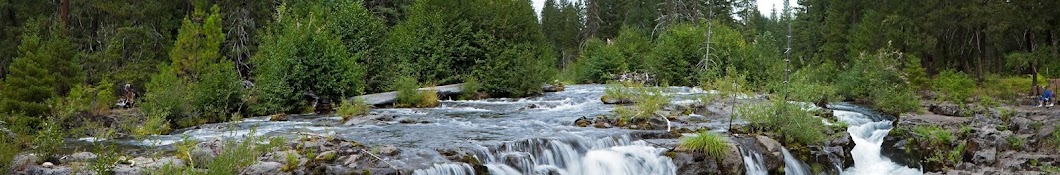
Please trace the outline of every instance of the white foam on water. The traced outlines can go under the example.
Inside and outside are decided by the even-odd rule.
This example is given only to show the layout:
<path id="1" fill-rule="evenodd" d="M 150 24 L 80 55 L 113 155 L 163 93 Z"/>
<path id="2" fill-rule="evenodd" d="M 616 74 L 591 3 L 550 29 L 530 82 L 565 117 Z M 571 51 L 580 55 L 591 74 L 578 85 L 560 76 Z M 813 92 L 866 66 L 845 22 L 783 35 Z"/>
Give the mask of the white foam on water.
<path id="1" fill-rule="evenodd" d="M 884 139 L 892 128 L 891 121 L 884 121 L 874 122 L 863 114 L 847 111 L 835 110 L 835 114 L 839 120 L 845 122 L 851 126 L 847 130 L 855 144 L 851 152 L 854 162 L 854 166 L 848 168 L 840 174 L 846 175 L 923 175 L 922 170 L 912 168 L 897 164 L 881 154 Z"/>

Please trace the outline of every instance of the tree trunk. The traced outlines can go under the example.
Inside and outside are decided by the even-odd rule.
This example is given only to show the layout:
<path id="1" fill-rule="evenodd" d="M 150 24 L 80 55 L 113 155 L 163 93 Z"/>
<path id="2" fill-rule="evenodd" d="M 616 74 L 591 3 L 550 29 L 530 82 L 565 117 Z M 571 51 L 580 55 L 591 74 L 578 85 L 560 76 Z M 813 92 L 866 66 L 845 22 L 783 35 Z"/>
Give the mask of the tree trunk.
<path id="1" fill-rule="evenodd" d="M 68 12 L 69 12 L 68 8 L 69 4 L 69 0 L 62 0 L 61 3 L 61 20 L 63 24 L 63 28 L 66 28 L 68 25 Z"/>

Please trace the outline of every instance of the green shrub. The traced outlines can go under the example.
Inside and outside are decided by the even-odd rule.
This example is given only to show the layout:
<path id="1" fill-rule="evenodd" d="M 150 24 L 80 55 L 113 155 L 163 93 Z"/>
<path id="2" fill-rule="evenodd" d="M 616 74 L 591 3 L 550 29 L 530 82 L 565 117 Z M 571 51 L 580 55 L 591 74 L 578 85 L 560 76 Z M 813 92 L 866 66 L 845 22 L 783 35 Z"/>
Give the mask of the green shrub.
<path id="1" fill-rule="evenodd" d="M 1017 136 L 1013 135 L 1006 138 L 1006 143 L 1009 148 L 1019 151 L 1024 149 L 1026 145 L 1026 141 L 1024 138 Z"/>
<path id="2" fill-rule="evenodd" d="M 42 129 L 37 133 L 33 140 L 34 147 L 34 151 L 45 160 L 52 160 L 59 157 L 54 157 L 59 154 L 60 149 L 64 147 L 65 143 L 63 139 L 63 132 L 61 126 L 57 123 L 53 121 L 43 123 Z"/>
<path id="3" fill-rule="evenodd" d="M 236 72 L 234 63 L 223 59 L 220 63 L 208 65 L 197 82 L 191 85 L 190 100 L 195 109 L 202 117 L 206 117 L 210 122 L 219 122 L 227 120 L 230 114 L 239 111 L 242 106 L 242 100 L 243 86 L 239 74 Z"/>
<path id="4" fill-rule="evenodd" d="M 165 117 L 169 115 L 167 111 L 160 110 L 158 111 L 152 111 L 152 113 L 147 113 L 142 121 L 138 119 L 127 119 L 129 123 L 124 124 L 124 127 L 136 138 L 141 138 L 152 135 L 164 134 L 170 131 L 169 121 Z"/>
<path id="5" fill-rule="evenodd" d="M 604 94 L 601 98 L 605 99 L 609 99 L 617 101 L 633 100 L 635 94 L 634 90 L 644 86 L 637 84 L 624 85 L 626 84 L 616 82 L 612 82 L 607 84 L 605 88 Z"/>
<path id="6" fill-rule="evenodd" d="M 1047 137 L 1045 141 L 1047 144 L 1053 146 L 1050 148 L 1054 148 L 1056 150 L 1060 150 L 1060 128 L 1054 128 L 1053 132 Z"/>
<path id="7" fill-rule="evenodd" d="M 937 74 L 933 83 L 933 89 L 942 94 L 942 99 L 960 104 L 967 102 L 967 99 L 971 97 L 975 91 L 976 85 L 974 80 L 964 73 L 951 70 L 945 70 Z"/>
<path id="8" fill-rule="evenodd" d="M 192 110 L 190 99 L 185 86 L 185 82 L 178 77 L 175 69 L 169 66 L 159 66 L 160 72 L 152 76 L 151 80 L 146 85 L 146 93 L 140 106 L 145 113 L 152 114 L 168 113 L 167 118 L 172 121 L 179 120 L 185 114 L 189 114 Z"/>
<path id="9" fill-rule="evenodd" d="M 660 35 L 654 47 L 644 63 L 648 72 L 654 74 L 656 79 L 660 83 L 681 86 L 691 86 L 714 77 L 718 77 L 724 68 L 733 65 L 740 70 L 748 70 L 757 69 L 753 67 L 743 67 L 739 64 L 734 63 L 747 58 L 745 54 L 749 44 L 744 39 L 738 31 L 729 26 L 716 22 L 714 23 L 710 40 L 709 60 L 704 60 L 706 53 L 706 24 L 695 25 L 691 24 L 680 24 L 669 26 L 667 30 Z M 759 65 L 762 63 L 755 63 L 750 65 Z"/>
<path id="10" fill-rule="evenodd" d="M 408 76 L 400 77 L 395 80 L 392 85 L 393 90 L 397 92 L 397 96 L 396 101 L 397 106 L 407 107 L 412 106 L 418 103 L 422 95 L 418 90 L 419 86 L 415 78 Z"/>
<path id="11" fill-rule="evenodd" d="M 719 161 L 723 159 L 730 150 L 729 140 L 723 136 L 713 132 L 703 131 L 694 136 L 682 138 L 679 143 L 677 149 L 682 150 L 698 152 L 702 152 L 707 155 L 707 156 Z"/>
<path id="12" fill-rule="evenodd" d="M 479 80 L 477 78 L 473 77 L 467 77 L 464 81 L 462 88 L 462 93 L 460 99 L 471 100 L 475 100 L 473 99 L 479 98 L 478 95 L 482 90 L 482 86 L 483 86 Z"/>
<path id="13" fill-rule="evenodd" d="M 935 146 L 939 148 L 943 148 L 948 147 L 955 139 L 953 135 L 950 131 L 938 126 L 930 125 L 928 126 L 918 126 L 913 129 L 914 139 L 920 142 L 926 143 L 930 145 Z"/>
<path id="14" fill-rule="evenodd" d="M 819 144 L 825 140 L 825 135 L 824 133 L 827 129 L 818 117 L 813 116 L 811 112 L 802 109 L 797 106 L 791 104 L 780 100 L 774 100 L 773 102 L 764 104 L 751 104 L 737 108 L 737 115 L 751 123 L 753 128 L 758 131 L 767 131 L 779 134 L 783 137 L 785 142 L 807 145 Z"/>
<path id="15" fill-rule="evenodd" d="M 901 89 L 895 88 L 888 88 L 874 94 L 874 105 L 876 109 L 887 114 L 898 115 L 909 112 L 916 112 L 921 110 L 920 105 L 919 97 L 908 89 L 902 88 Z"/>
<path id="16" fill-rule="evenodd" d="M 337 110 L 337 114 L 343 118 L 343 121 L 346 121 L 356 116 L 365 115 L 369 113 L 371 106 L 367 104 L 363 99 L 359 98 L 354 98 L 350 100 L 344 100 Z"/>
<path id="17" fill-rule="evenodd" d="M 305 13 L 282 6 L 277 8 L 277 13 L 275 21 L 262 35 L 259 50 L 251 59 L 255 64 L 254 68 L 257 98 L 251 112 L 260 115 L 280 113 L 298 113 L 314 102 L 304 101 L 303 94 L 308 93 L 314 93 L 323 102 L 340 102 L 343 97 L 359 95 L 365 88 L 365 70 L 358 62 L 366 54 L 350 53 L 342 39 L 353 39 L 331 32 L 330 26 L 326 25 L 327 19 L 321 13 Z M 319 10 L 320 6 L 302 10 Z"/>
<path id="18" fill-rule="evenodd" d="M 672 97 L 666 93 L 662 87 L 644 87 L 639 89 L 639 91 L 633 100 L 635 102 L 634 106 L 638 112 L 634 116 L 644 118 L 651 117 L 657 111 L 668 105 Z"/>
<path id="19" fill-rule="evenodd" d="M 892 51 L 881 50 L 873 54 L 863 53 L 856 57 L 851 58 L 848 70 L 838 74 L 838 79 L 834 81 L 839 93 L 849 99 L 861 99 L 870 100 L 874 105 L 874 107 L 885 113 L 896 115 L 908 112 L 913 112 L 919 110 L 919 99 L 913 92 L 913 87 L 907 83 L 906 79 L 899 67 L 901 65 L 899 61 L 906 58 L 903 53 Z"/>
<path id="20" fill-rule="evenodd" d="M 6 172 L 10 169 L 9 164 L 21 150 L 21 145 L 16 139 L 18 138 L 12 138 L 8 136 L 8 133 L 0 132 L 0 172 Z"/>

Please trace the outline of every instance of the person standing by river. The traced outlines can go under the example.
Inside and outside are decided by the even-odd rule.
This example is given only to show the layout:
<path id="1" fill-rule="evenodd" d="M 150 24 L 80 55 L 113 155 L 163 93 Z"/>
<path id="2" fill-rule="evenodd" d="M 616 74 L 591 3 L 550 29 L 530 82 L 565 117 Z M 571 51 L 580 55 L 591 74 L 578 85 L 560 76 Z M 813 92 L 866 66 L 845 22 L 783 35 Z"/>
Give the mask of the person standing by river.
<path id="1" fill-rule="evenodd" d="M 1039 107 L 1045 106 L 1046 103 L 1048 103 L 1047 107 L 1051 107 L 1055 105 L 1052 102 L 1053 97 L 1054 99 L 1054 94 L 1052 90 L 1043 86 L 1042 85 L 1043 92 L 1039 100 L 1040 104 L 1039 102 L 1038 108 Z"/>

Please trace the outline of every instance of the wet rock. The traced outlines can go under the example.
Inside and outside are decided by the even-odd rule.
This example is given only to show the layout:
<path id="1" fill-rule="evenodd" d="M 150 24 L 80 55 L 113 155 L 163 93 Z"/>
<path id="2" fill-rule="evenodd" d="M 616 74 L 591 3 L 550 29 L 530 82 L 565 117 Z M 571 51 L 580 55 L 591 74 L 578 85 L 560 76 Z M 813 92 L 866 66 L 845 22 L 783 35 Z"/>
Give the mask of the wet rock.
<path id="1" fill-rule="evenodd" d="M 972 158 L 972 162 L 979 165 L 992 165 L 994 164 L 996 160 L 996 156 L 997 152 L 995 148 L 991 148 L 987 149 L 983 149 L 975 152 Z"/>
<path id="2" fill-rule="evenodd" d="M 593 126 L 597 128 L 609 128 L 613 126 L 611 123 L 611 121 L 606 118 L 602 116 L 598 116 L 593 122 Z"/>
<path id="3" fill-rule="evenodd" d="M 401 150 L 396 147 L 397 146 L 391 145 L 386 145 L 386 146 L 379 148 L 379 153 L 383 155 L 392 156 L 394 156 L 401 153 Z"/>
<path id="4" fill-rule="evenodd" d="M 255 164 L 248 167 L 243 171 L 242 175 L 268 175 L 281 174 L 281 169 L 284 165 L 280 163 L 276 162 L 259 162 Z"/>
<path id="5" fill-rule="evenodd" d="M 756 140 L 767 149 L 765 150 L 770 153 L 775 157 L 781 157 L 781 148 L 784 146 L 777 141 L 771 138 L 764 136 L 755 136 Z"/>
<path id="6" fill-rule="evenodd" d="M 182 167 L 186 166 L 185 162 L 181 159 L 174 157 L 165 157 L 163 158 L 155 159 L 145 162 L 139 163 L 140 165 L 139 166 L 149 169 L 158 168 L 165 166 L 168 166 L 176 168 Z"/>
<path id="7" fill-rule="evenodd" d="M 601 97 L 601 101 L 605 104 L 630 104 L 634 103 L 634 101 L 630 99 L 626 98 L 616 98 L 605 95 Z"/>
<path id="8" fill-rule="evenodd" d="M 368 117 L 378 121 L 385 121 L 383 122 L 393 121 L 395 118 L 395 116 L 391 115 L 372 115 Z"/>
<path id="9" fill-rule="evenodd" d="M 734 145 L 730 145 L 729 151 L 725 155 L 725 156 L 721 161 L 721 167 L 720 167 L 724 174 L 739 174 L 746 169 L 743 161 L 742 156 L 739 152 L 738 148 Z"/>
<path id="10" fill-rule="evenodd" d="M 565 86 L 561 84 L 556 84 L 558 85 L 546 85 L 543 87 L 543 91 L 546 92 L 560 92 L 565 90 Z"/>
<path id="11" fill-rule="evenodd" d="M 269 120 L 272 121 L 288 121 L 288 115 L 284 114 L 277 114 L 269 116 Z"/>
<path id="12" fill-rule="evenodd" d="M 580 127 L 586 127 L 592 124 L 592 121 L 591 121 L 587 118 L 583 116 L 576 120 L 575 121 L 575 125 L 579 126 Z"/>
<path id="13" fill-rule="evenodd" d="M 422 123 L 422 124 L 431 123 L 428 121 L 423 121 L 411 118 L 401 118 L 403 119 L 399 120 L 399 123 L 404 124 L 411 124 Z"/>
<path id="14" fill-rule="evenodd" d="M 690 152 L 669 152 L 668 154 L 671 158 L 677 168 L 677 172 L 682 175 L 710 174 L 722 174 L 717 162 L 712 158 L 707 157 L 704 153 Z"/>
<path id="15" fill-rule="evenodd" d="M 670 127 L 670 123 L 666 117 L 667 117 L 669 113 L 664 111 L 657 111 L 654 116 L 647 119 L 648 128 L 641 128 L 643 129 L 664 130 L 668 129 Z"/>

